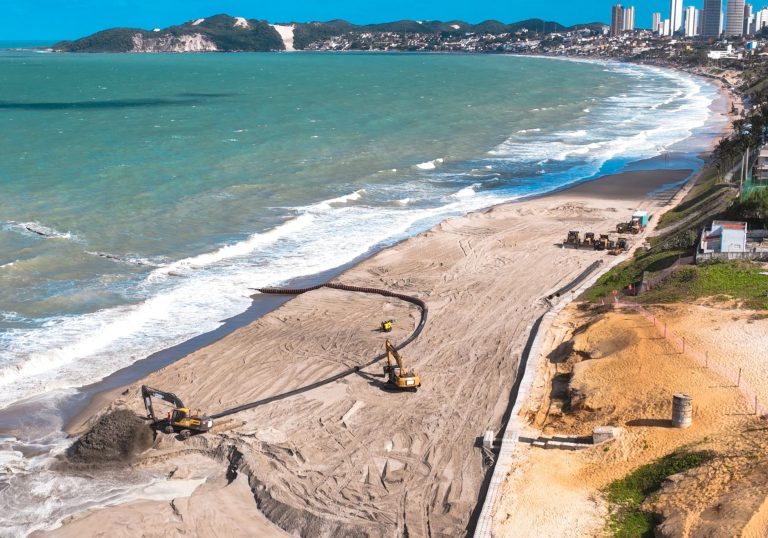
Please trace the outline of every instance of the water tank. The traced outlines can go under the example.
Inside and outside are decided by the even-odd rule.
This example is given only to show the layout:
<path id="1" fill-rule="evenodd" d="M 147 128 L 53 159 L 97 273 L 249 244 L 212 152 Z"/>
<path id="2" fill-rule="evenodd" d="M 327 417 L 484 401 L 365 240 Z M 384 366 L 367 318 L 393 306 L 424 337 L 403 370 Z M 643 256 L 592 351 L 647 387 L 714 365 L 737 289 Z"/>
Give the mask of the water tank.
<path id="1" fill-rule="evenodd" d="M 681 393 L 673 394 L 672 422 L 674 427 L 685 428 L 690 426 L 692 422 L 692 400 L 691 396 Z"/>

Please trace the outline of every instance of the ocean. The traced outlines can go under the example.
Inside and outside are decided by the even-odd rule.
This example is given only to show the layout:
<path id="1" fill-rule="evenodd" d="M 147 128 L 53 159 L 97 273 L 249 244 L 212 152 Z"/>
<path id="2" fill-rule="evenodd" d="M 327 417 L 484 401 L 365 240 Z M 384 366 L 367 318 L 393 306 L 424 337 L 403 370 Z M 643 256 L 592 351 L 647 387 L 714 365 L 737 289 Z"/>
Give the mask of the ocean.
<path id="1" fill-rule="evenodd" d="M 217 328 L 249 307 L 251 288 L 282 283 L 336 268 L 427 229 L 446 218 L 616 172 L 663 153 L 669 166 L 698 168 L 698 156 L 725 120 L 709 108 L 719 93 L 712 84 L 671 70 L 617 63 L 489 55 L 349 54 L 231 54 L 79 55 L 0 49 L 0 409 L 29 400 L 54 411 L 60 399 L 155 352 Z M 154 479 L 133 484 L 58 477 L 47 462 L 66 443 L 55 421 L 16 436 L 0 437 L 0 487 L 13 510 L 0 517 L 18 535 L 53 524 L 80 508 L 141 493 Z"/>

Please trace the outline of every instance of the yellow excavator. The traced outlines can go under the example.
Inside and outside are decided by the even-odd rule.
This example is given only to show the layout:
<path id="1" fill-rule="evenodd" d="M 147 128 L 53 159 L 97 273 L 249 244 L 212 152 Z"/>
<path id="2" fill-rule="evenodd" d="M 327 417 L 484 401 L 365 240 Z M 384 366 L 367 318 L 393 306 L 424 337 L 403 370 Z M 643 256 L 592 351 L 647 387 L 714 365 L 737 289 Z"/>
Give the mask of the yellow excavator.
<path id="1" fill-rule="evenodd" d="M 213 420 L 201 414 L 199 410 L 193 414 L 190 408 L 185 407 L 182 401 L 174 394 L 155 389 L 142 385 L 141 390 L 144 403 L 148 416 L 153 422 L 152 427 L 156 430 L 162 431 L 168 434 L 177 433 L 184 439 L 188 439 L 192 434 L 208 432 L 213 426 Z M 152 403 L 152 398 L 160 399 L 172 405 L 174 409 L 169 412 L 167 418 L 158 419 L 155 414 Z"/>
<path id="2" fill-rule="evenodd" d="M 415 392 L 420 385 L 420 378 L 413 370 L 406 367 L 402 358 L 390 341 L 386 339 L 386 345 L 387 363 L 384 367 L 384 375 L 388 383 L 399 389 L 410 390 Z"/>

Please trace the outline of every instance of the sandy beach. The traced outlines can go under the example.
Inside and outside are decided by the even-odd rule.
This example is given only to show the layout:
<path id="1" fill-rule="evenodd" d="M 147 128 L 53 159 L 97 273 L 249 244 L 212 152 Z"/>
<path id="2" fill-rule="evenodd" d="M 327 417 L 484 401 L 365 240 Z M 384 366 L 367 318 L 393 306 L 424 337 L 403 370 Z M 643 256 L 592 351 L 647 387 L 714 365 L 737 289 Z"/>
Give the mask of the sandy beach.
<path id="1" fill-rule="evenodd" d="M 485 430 L 499 430 L 510 403 L 510 392 L 532 324 L 546 309 L 545 297 L 566 286 L 594 262 L 614 259 L 604 252 L 561 248 L 568 230 L 609 233 L 636 209 L 656 211 L 669 200 L 669 193 L 647 194 L 690 176 L 689 170 L 649 170 L 609 176 L 543 197 L 504 205 L 443 222 L 427 232 L 381 252 L 340 275 L 336 280 L 348 284 L 383 288 L 423 298 L 431 314 L 425 331 L 403 354 L 422 377 L 423 387 L 416 393 L 396 393 L 384 388 L 379 364 L 325 387 L 223 419 L 213 433 L 183 441 L 161 434 L 152 449 L 140 455 L 134 466 L 168 476 L 205 479 L 205 484 L 183 501 L 189 507 L 217 494 L 252 503 L 246 519 L 219 515 L 215 529 L 202 518 L 176 508 L 180 501 L 142 501 L 81 513 L 48 535 L 133 535 L 128 529 L 143 529 L 144 535 L 245 536 L 257 510 L 264 516 L 261 523 L 274 534 L 387 536 L 395 533 L 413 536 L 464 535 L 472 525 L 488 466 L 479 444 Z M 395 300 L 324 289 L 302 295 L 252 323 L 125 388 L 98 400 L 69 427 L 73 433 L 85 431 L 98 410 L 126 407 L 144 415 L 138 388 L 142 382 L 178 394 L 189 405 L 209 413 L 280 393 L 327 377 L 382 352 L 385 338 L 400 340 L 412 330 L 418 320 L 418 309 Z M 381 319 L 395 319 L 395 332 L 386 336 L 376 330 Z M 241 478 L 225 481 L 228 468 Z"/>

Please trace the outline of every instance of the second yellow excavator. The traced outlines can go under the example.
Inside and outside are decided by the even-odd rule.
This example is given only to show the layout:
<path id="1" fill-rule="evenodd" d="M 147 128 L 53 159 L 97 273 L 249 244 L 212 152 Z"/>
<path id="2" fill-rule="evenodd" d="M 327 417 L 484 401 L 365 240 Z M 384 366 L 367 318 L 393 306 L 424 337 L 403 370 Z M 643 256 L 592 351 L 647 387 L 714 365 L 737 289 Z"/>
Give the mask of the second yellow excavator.
<path id="1" fill-rule="evenodd" d="M 411 390 L 415 392 L 420 385 L 420 378 L 413 370 L 406 367 L 402 358 L 396 348 L 392 345 L 390 341 L 386 339 L 386 345 L 387 363 L 384 367 L 384 375 L 387 379 L 388 383 L 399 389 Z"/>

